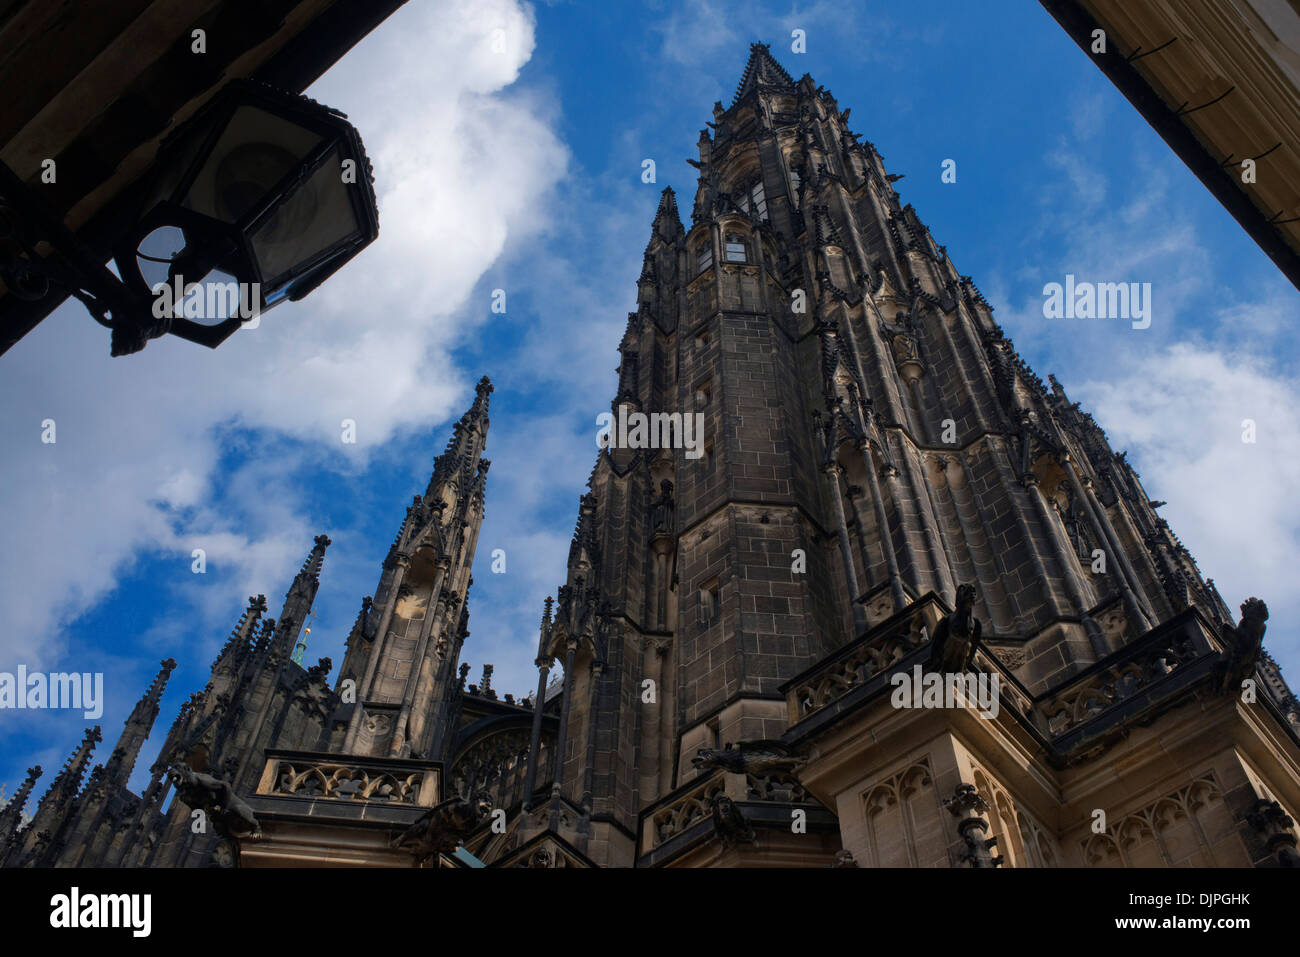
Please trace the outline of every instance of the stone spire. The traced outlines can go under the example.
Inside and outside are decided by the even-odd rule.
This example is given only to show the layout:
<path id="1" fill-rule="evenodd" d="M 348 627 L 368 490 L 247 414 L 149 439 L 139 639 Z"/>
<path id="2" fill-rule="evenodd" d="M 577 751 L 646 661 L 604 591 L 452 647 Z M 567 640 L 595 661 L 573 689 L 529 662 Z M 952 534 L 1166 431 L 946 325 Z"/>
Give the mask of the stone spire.
<path id="1" fill-rule="evenodd" d="M 952 607 L 963 584 L 988 641 L 1022 649 L 1020 679 L 1035 693 L 1086 669 L 1192 605 L 1223 620 L 1221 604 L 1158 516 L 1132 470 L 1058 387 L 1050 394 L 994 323 L 991 308 L 898 194 L 878 152 L 848 127 L 849 112 L 807 75 L 795 82 L 764 44 L 753 44 L 731 107 L 717 105 L 699 140 L 698 181 L 689 229 L 679 226 L 675 195 L 664 190 L 637 280 L 637 306 L 618 345 L 621 362 L 613 412 L 702 418 L 703 434 L 689 456 L 685 440 L 613 444 L 600 452 L 579 511 L 566 574 L 538 669 L 561 660 L 566 674 L 554 792 L 577 824 L 570 839 L 627 864 L 632 855 L 617 827 L 632 833 L 645 808 L 690 780 L 692 749 L 735 726 L 764 727 L 783 718 L 773 704 L 785 682 L 933 593 Z M 630 708 L 647 678 L 657 700 Z M 1091 568 L 1098 549 L 1107 557 L 1105 573 Z"/>
<path id="2" fill-rule="evenodd" d="M 438 456 L 425 494 L 414 498 L 385 561 L 373 602 L 360 615 L 338 680 L 355 682 L 358 701 L 373 705 L 373 720 L 364 720 L 369 708 L 360 705 L 353 710 L 343 747 L 350 754 L 406 757 L 439 755 L 450 732 L 447 711 L 453 698 L 456 668 L 464 639 L 470 572 L 484 511 L 486 477 L 490 463 L 483 456 L 489 424 L 490 381 L 484 376 L 477 385 L 473 403 L 454 426 L 444 452 Z"/>
<path id="3" fill-rule="evenodd" d="M 750 44 L 750 54 L 733 100 L 733 106 L 749 92 L 767 87 L 782 89 L 793 89 L 795 82 L 782 66 L 775 60 L 766 44 L 756 42 Z"/>
<path id="4" fill-rule="evenodd" d="M 148 738 L 159 713 L 161 698 L 172 672 L 178 666 L 174 659 L 168 658 L 161 662 L 158 674 L 126 720 L 123 732 L 106 766 L 105 779 L 108 783 L 124 786 L 131 774 L 143 744 Z"/>
<path id="5" fill-rule="evenodd" d="M 484 375 L 476 386 L 476 396 L 474 402 L 455 425 L 444 452 L 438 456 L 424 498 L 429 500 L 449 483 L 466 474 L 467 467 L 471 474 L 485 443 L 488 424 L 489 398 L 493 390 L 490 380 Z"/>
<path id="6" fill-rule="evenodd" d="M 38 804 L 32 820 L 24 832 L 30 839 L 24 843 L 29 851 L 33 845 L 32 841 L 43 832 L 53 833 L 67 817 L 78 794 L 96 744 L 103 740 L 100 725 L 87 729 L 80 744 L 70 756 Z"/>
<path id="7" fill-rule="evenodd" d="M 320 583 L 319 578 L 326 548 L 332 543 L 326 535 L 322 534 L 315 537 L 313 547 L 302 567 L 289 588 L 278 622 L 276 637 L 273 645 L 274 653 L 282 659 L 290 658 L 312 606 Z"/>
<path id="8" fill-rule="evenodd" d="M 23 783 L 0 811 L 0 861 L 4 856 L 4 849 L 21 824 L 23 810 L 37 780 L 43 772 L 41 767 L 38 765 L 28 769 L 26 778 Z"/>
<path id="9" fill-rule="evenodd" d="M 265 595 L 249 596 L 247 607 L 241 616 L 214 664 L 214 669 L 236 670 L 240 662 L 252 648 L 252 639 L 257 623 L 268 607 Z"/>

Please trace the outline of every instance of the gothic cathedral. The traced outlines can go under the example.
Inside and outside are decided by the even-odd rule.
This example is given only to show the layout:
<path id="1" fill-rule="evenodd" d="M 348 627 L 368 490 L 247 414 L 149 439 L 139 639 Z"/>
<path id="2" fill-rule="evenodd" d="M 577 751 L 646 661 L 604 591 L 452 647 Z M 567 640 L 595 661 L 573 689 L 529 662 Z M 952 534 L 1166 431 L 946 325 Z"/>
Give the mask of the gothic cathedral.
<path id="1" fill-rule="evenodd" d="M 39 767 L 0 814 L 0 860 L 7 866 L 844 867 L 1295 866 L 1300 792 L 1300 705 L 1262 645 L 1268 611 L 1258 598 L 1229 610 L 1091 417 L 1027 368 L 993 319 L 991 307 L 899 196 L 878 152 L 849 129 L 849 112 L 807 75 L 794 81 L 761 44 L 754 45 L 731 107 L 718 103 L 699 141 L 699 179 L 687 224 L 670 189 L 660 199 L 624 336 L 612 416 L 677 428 L 702 422 L 696 449 L 612 441 L 599 454 L 581 502 L 564 581 L 541 614 L 535 695 L 497 695 L 488 666 L 476 685 L 459 659 L 468 630 L 470 576 L 486 495 L 490 384 L 483 380 L 392 543 L 373 596 L 363 600 L 332 687 L 330 660 L 305 668 L 296 654 L 330 540 L 320 536 L 273 621 L 264 596 L 252 598 L 199 691 L 180 708 L 141 796 L 126 787 L 175 662 L 165 660 L 106 763 L 89 768 L 100 728 L 92 728 L 22 824 Z"/>

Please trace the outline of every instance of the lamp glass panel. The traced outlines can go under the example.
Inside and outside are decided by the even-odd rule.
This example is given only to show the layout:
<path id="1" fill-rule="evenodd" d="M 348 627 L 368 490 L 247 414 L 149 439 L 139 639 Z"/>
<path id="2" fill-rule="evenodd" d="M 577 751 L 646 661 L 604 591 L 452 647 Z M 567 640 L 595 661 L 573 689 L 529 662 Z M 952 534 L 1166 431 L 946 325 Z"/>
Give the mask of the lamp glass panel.
<path id="1" fill-rule="evenodd" d="M 344 183 L 339 151 L 335 148 L 316 171 L 278 206 L 251 234 L 250 238 L 266 287 L 263 291 L 267 295 L 280 285 L 287 272 L 309 261 L 338 242 L 358 233 L 359 229 L 348 190 L 365 187 L 358 183 Z"/>
<path id="2" fill-rule="evenodd" d="M 216 324 L 239 313 L 245 318 L 251 318 L 254 310 L 260 307 L 260 303 L 253 300 L 251 287 L 238 281 L 234 276 L 219 270 L 214 270 L 196 283 L 186 282 L 183 299 L 177 314 L 204 325 Z"/>
<path id="3" fill-rule="evenodd" d="M 243 105 L 236 109 L 181 203 L 192 210 L 226 223 L 235 223 L 257 208 L 281 179 L 300 164 L 323 140 L 321 134 L 255 106 Z"/>
<path id="4" fill-rule="evenodd" d="M 136 250 L 138 267 L 146 285 L 152 289 L 156 284 L 167 280 L 170 263 L 186 246 L 184 234 L 180 228 L 173 226 L 163 226 L 153 230 L 140 241 Z"/>

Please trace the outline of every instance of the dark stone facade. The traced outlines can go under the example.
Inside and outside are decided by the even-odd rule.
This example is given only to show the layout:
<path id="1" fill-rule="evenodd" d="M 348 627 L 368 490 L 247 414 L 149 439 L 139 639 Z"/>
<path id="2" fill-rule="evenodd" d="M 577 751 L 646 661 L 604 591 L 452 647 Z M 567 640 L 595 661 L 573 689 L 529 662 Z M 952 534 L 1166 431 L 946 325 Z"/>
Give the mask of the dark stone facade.
<path id="1" fill-rule="evenodd" d="M 169 668 L 134 712 L 113 759 L 82 786 L 96 732 L 83 742 L 24 828 L 0 812 L 6 865 L 195 865 L 231 863 L 254 845 L 218 831 L 195 836 L 184 804 L 166 810 L 167 768 L 178 761 L 229 783 L 263 819 L 301 822 L 327 806 L 340 828 L 367 816 L 385 833 L 411 825 L 431 801 L 421 782 L 438 774 L 437 800 L 489 793 L 508 823 L 463 834 L 466 848 L 495 866 L 657 866 L 710 846 L 772 864 L 848 861 L 846 823 L 792 771 L 698 769 L 693 754 L 756 740 L 802 747 L 832 732 L 884 694 L 888 668 L 927 664 L 937 625 L 951 629 L 960 585 L 970 585 L 977 670 L 1004 677 L 1008 705 L 1047 774 L 1093 760 L 1119 737 L 1196 698 L 1243 660 L 1281 734 L 1294 745 L 1300 707 L 1258 641 L 1247 620 L 1240 626 L 1092 418 L 1028 369 L 993 319 L 991 307 L 899 196 L 877 150 L 848 129 L 849 112 L 808 76 L 794 81 L 761 45 L 754 45 L 735 100 L 701 133 L 698 188 L 687 228 L 672 190 L 663 191 L 620 350 L 619 389 L 611 411 L 704 416 L 704 455 L 691 459 L 682 448 L 612 448 L 601 451 L 581 503 L 564 585 L 545 609 L 538 648 L 539 690 L 559 667 L 564 684 L 542 701 L 498 701 L 488 676 L 470 687 L 459 661 L 486 480 L 487 380 L 393 542 L 374 599 L 365 598 L 334 687 L 327 687 L 328 660 L 306 670 L 289 659 L 316 590 L 327 539 L 318 539 L 276 622 L 262 620 L 266 601 L 254 598 L 215 665 L 208 687 L 188 701 L 169 733 L 143 798 L 124 788 Z M 953 862 L 990 867 L 974 784 L 960 784 L 961 835 L 948 834 Z M 1295 848 L 1273 814 L 1234 790 L 1234 821 L 1254 813 L 1272 846 Z M 808 820 L 803 844 L 777 838 L 795 813 Z M 902 780 L 930 782 L 930 767 Z"/>

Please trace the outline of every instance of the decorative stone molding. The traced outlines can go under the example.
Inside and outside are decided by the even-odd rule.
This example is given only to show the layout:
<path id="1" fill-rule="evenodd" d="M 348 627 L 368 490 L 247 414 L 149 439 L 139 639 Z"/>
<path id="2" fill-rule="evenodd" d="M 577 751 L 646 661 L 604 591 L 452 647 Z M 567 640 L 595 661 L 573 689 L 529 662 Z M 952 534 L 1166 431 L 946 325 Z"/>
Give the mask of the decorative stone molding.
<path id="1" fill-rule="evenodd" d="M 944 614 L 936 598 L 909 605 L 908 613 L 877 633 L 873 632 L 834 655 L 821 666 L 808 672 L 795 684 L 785 689 L 791 722 L 800 721 L 817 712 L 889 667 L 926 642 Z"/>
<path id="2" fill-rule="evenodd" d="M 475 792 L 484 793 L 491 798 L 495 807 L 508 808 L 528 797 L 524 793 L 531 734 L 529 726 L 517 726 L 483 735 L 455 755 L 448 773 L 449 791 L 466 796 Z M 553 762 L 554 733 L 545 728 L 540 739 L 536 787 L 550 787 Z"/>
<path id="3" fill-rule="evenodd" d="M 711 818 L 714 800 L 726 794 L 726 780 L 720 772 L 701 781 L 667 805 L 654 813 L 648 822 L 650 843 L 646 850 L 659 846 L 674 836 L 683 833 L 698 822 Z"/>
<path id="4" fill-rule="evenodd" d="M 1275 856 L 1280 867 L 1291 868 L 1300 867 L 1300 853 L 1297 853 L 1297 839 L 1294 829 L 1294 822 L 1277 801 L 1261 798 L 1255 802 L 1247 816 L 1247 820 L 1262 836 L 1269 853 Z"/>
<path id="5" fill-rule="evenodd" d="M 943 806 L 959 819 L 958 832 L 968 847 L 961 858 L 973 868 L 996 868 L 1003 863 L 1002 858 L 991 853 L 998 843 L 998 837 L 985 837 L 990 825 L 985 816 L 991 808 L 988 802 L 982 797 L 974 784 L 964 783 L 958 785 L 952 797 L 944 800 Z"/>
<path id="6" fill-rule="evenodd" d="M 1218 823 L 1231 830 L 1232 821 L 1224 803 L 1220 787 L 1212 775 L 1207 774 L 1137 810 L 1112 820 L 1105 831 L 1091 835 L 1079 845 L 1085 866 L 1168 867 L 1191 863 L 1190 857 L 1199 857 L 1202 863 L 1214 867 L 1215 861 L 1209 835 L 1219 830 L 1210 826 L 1217 816 Z"/>
<path id="7" fill-rule="evenodd" d="M 367 762 L 335 761 L 303 755 L 290 757 L 269 756 L 257 793 L 343 801 L 371 801 L 431 808 L 436 790 L 436 770 L 390 768 Z"/>
<path id="8" fill-rule="evenodd" d="M 1050 735 L 1058 736 L 1121 704 L 1178 669 L 1203 656 L 1215 653 L 1199 624 L 1188 617 L 1181 627 L 1165 629 L 1133 642 L 1056 690 L 1038 704 L 1038 710 Z"/>

